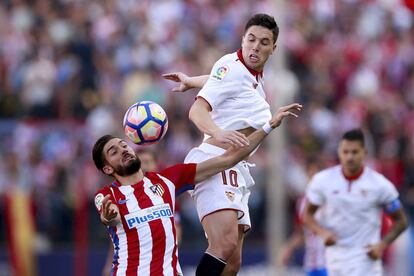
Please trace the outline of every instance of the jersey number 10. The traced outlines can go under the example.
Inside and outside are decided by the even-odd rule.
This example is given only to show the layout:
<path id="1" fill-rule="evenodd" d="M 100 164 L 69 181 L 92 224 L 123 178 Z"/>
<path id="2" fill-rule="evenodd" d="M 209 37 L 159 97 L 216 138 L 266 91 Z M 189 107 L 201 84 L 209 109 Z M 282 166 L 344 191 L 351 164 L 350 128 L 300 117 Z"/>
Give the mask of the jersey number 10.
<path id="1" fill-rule="evenodd" d="M 221 172 L 222 175 L 223 185 L 227 185 L 229 184 L 234 187 L 238 187 L 238 176 L 236 171 L 234 170 L 228 170 L 230 171 L 225 171 Z M 228 172 L 228 176 L 227 177 L 226 172 Z"/>

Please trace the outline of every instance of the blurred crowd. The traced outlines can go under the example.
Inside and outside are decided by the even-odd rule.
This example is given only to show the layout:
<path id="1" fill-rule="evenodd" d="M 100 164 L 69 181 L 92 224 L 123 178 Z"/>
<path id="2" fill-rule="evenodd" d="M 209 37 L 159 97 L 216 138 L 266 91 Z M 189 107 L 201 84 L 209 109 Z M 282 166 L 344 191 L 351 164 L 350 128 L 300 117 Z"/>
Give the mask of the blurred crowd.
<path id="1" fill-rule="evenodd" d="M 15 1 L 1 1 L 0 13 L 0 193 L 5 194 L 14 186 L 19 186 L 32 196 L 39 247 L 67 246 L 72 243 L 76 209 L 85 199 L 88 203 L 90 229 L 101 229 L 92 202 L 93 191 L 109 181 L 99 175 L 91 162 L 90 149 L 97 137 L 106 133 L 122 133 L 121 124 L 124 112 L 128 106 L 139 100 L 153 100 L 162 105 L 169 115 L 170 128 L 164 140 L 154 147 L 164 167 L 182 161 L 190 148 L 201 141 L 201 136 L 187 118 L 187 112 L 194 99 L 195 91 L 177 95 L 168 91 L 174 86 L 161 78 L 162 73 L 179 70 L 194 75 L 208 73 L 215 61 L 224 54 L 238 49 L 246 18 L 257 12 L 273 13 L 282 28 L 276 55 L 283 55 L 286 69 L 299 87 L 292 97 L 306 106 L 301 118 L 287 125 L 287 146 L 282 154 L 286 160 L 283 178 L 292 200 L 303 193 L 311 171 L 336 163 L 336 145 L 342 131 L 361 126 L 368 137 L 369 163 L 390 179 L 398 188 L 408 212 L 414 218 L 414 38 L 413 13 L 401 1 L 341 0 L 307 0 L 285 1 L 283 12 L 270 0 L 251 1 L 241 0 L 108 0 Z M 254 159 L 259 165 L 252 170 L 257 184 L 251 198 L 253 230 L 248 240 L 264 245 L 263 235 L 265 224 L 256 214 L 264 214 L 266 173 L 271 167 L 263 158 L 265 154 L 263 146 Z M 284 83 L 275 84 L 275 68 L 266 68 L 267 90 L 273 106 L 279 106 L 277 87 L 283 87 Z M 200 227 L 191 204 L 186 199 L 182 205 L 184 228 Z M 90 242 L 107 246 L 103 234 L 91 235 Z"/>
<path id="2" fill-rule="evenodd" d="M 139 100 L 151 100 L 163 105 L 169 117 L 169 130 L 163 141 L 151 149 L 156 151 L 162 167 L 183 161 L 190 148 L 201 141 L 201 135 L 187 119 L 188 110 L 194 99 L 195 91 L 184 94 L 174 94 L 168 91 L 175 85 L 160 78 L 162 73 L 179 70 L 193 74 L 207 74 L 214 63 L 222 54 L 238 49 L 245 21 L 252 13 L 269 9 L 265 1 L 184 1 L 180 0 L 72 1 L 3 1 L 0 5 L 0 178 L 0 193 L 7 193 L 16 185 L 32 196 L 37 234 L 37 246 L 39 250 L 72 245 L 77 227 L 76 219 L 79 215 L 89 220 L 90 233 L 102 233 L 90 236 L 90 244 L 107 245 L 104 228 L 100 226 L 94 209 L 92 197 L 97 188 L 108 183 L 109 179 L 101 176 L 93 166 L 91 158 L 91 147 L 98 136 L 108 133 L 122 134 L 122 118 L 127 107 Z M 188 217 L 189 225 L 201 229 L 191 202 L 184 203 L 183 218 Z M 85 200 L 89 203 L 88 212 L 80 211 Z M 4 233 L 6 226 L 2 225 L 0 232 Z"/>

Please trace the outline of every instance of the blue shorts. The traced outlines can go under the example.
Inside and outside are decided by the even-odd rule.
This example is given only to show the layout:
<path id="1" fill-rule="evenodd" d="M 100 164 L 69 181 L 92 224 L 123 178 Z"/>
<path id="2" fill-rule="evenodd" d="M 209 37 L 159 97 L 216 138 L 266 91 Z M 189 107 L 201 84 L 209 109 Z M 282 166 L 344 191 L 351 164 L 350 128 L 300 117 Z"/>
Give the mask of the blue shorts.
<path id="1" fill-rule="evenodd" d="M 322 269 L 318 269 L 310 270 L 306 271 L 306 275 L 309 276 L 328 276 L 328 273 L 326 268 L 320 268 Z"/>

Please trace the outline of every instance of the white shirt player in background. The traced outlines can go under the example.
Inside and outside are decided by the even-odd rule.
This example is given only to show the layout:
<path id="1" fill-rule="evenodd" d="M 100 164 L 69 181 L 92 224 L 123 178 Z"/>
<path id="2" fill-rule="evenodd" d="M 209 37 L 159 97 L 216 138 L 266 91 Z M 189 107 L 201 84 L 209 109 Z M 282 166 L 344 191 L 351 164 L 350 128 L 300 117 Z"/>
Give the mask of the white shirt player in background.
<path id="1" fill-rule="evenodd" d="M 270 55 L 274 52 L 279 31 L 278 27 L 273 17 L 265 14 L 255 14 L 246 24 L 241 47 L 238 51 L 224 56 L 216 62 L 208 76 L 189 77 L 182 73 L 166 73 L 163 77 L 180 83 L 180 85 L 172 91 L 181 92 L 191 88 L 202 88 L 190 110 L 189 117 L 205 136 L 204 142 L 197 148 L 193 149 L 187 156 L 185 162 L 199 162 L 220 154 L 231 145 L 242 146 L 247 144 L 247 138 L 254 130 L 263 126 L 270 118 L 270 108 L 265 98 L 263 78 L 263 69 Z M 209 275 L 203 260 L 204 256 L 208 254 L 227 262 L 223 275 L 236 275 L 240 268 L 242 245 L 245 232 L 251 227 L 247 202 L 250 194 L 248 187 L 254 184 L 246 163 L 242 162 L 236 166 L 212 177 L 205 181 L 205 185 L 198 185 L 192 194 L 200 220 L 207 235 L 209 245 L 206 252 L 197 268 L 197 275 Z"/>
<path id="2" fill-rule="evenodd" d="M 393 184 L 380 174 L 372 169 L 364 166 L 363 162 L 366 154 L 363 132 L 357 129 L 348 131 L 343 135 L 338 148 L 339 165 L 326 169 L 314 175 L 307 189 L 307 201 L 304 213 L 304 223 L 311 230 L 322 237 L 326 246 L 326 259 L 328 275 L 333 276 L 371 276 L 382 275 L 382 266 L 381 259 L 384 251 L 407 227 L 407 219 L 398 198 L 398 193 Z M 393 225 L 383 238 L 380 238 L 381 216 L 383 210 L 388 213 L 393 221 Z M 315 213 L 322 205 L 325 212 L 323 221 L 319 223 L 315 218 Z"/>

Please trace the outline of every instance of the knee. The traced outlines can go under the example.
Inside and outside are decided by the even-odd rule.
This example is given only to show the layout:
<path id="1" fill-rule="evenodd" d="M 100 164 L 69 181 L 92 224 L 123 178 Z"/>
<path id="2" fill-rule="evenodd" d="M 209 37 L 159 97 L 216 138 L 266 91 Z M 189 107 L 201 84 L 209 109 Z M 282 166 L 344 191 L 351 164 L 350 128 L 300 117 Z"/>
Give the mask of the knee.
<path id="1" fill-rule="evenodd" d="M 232 237 L 232 235 L 226 235 L 219 239 L 211 242 L 209 248 L 212 253 L 227 261 L 233 254 L 237 249 L 238 244 L 237 237 Z"/>

